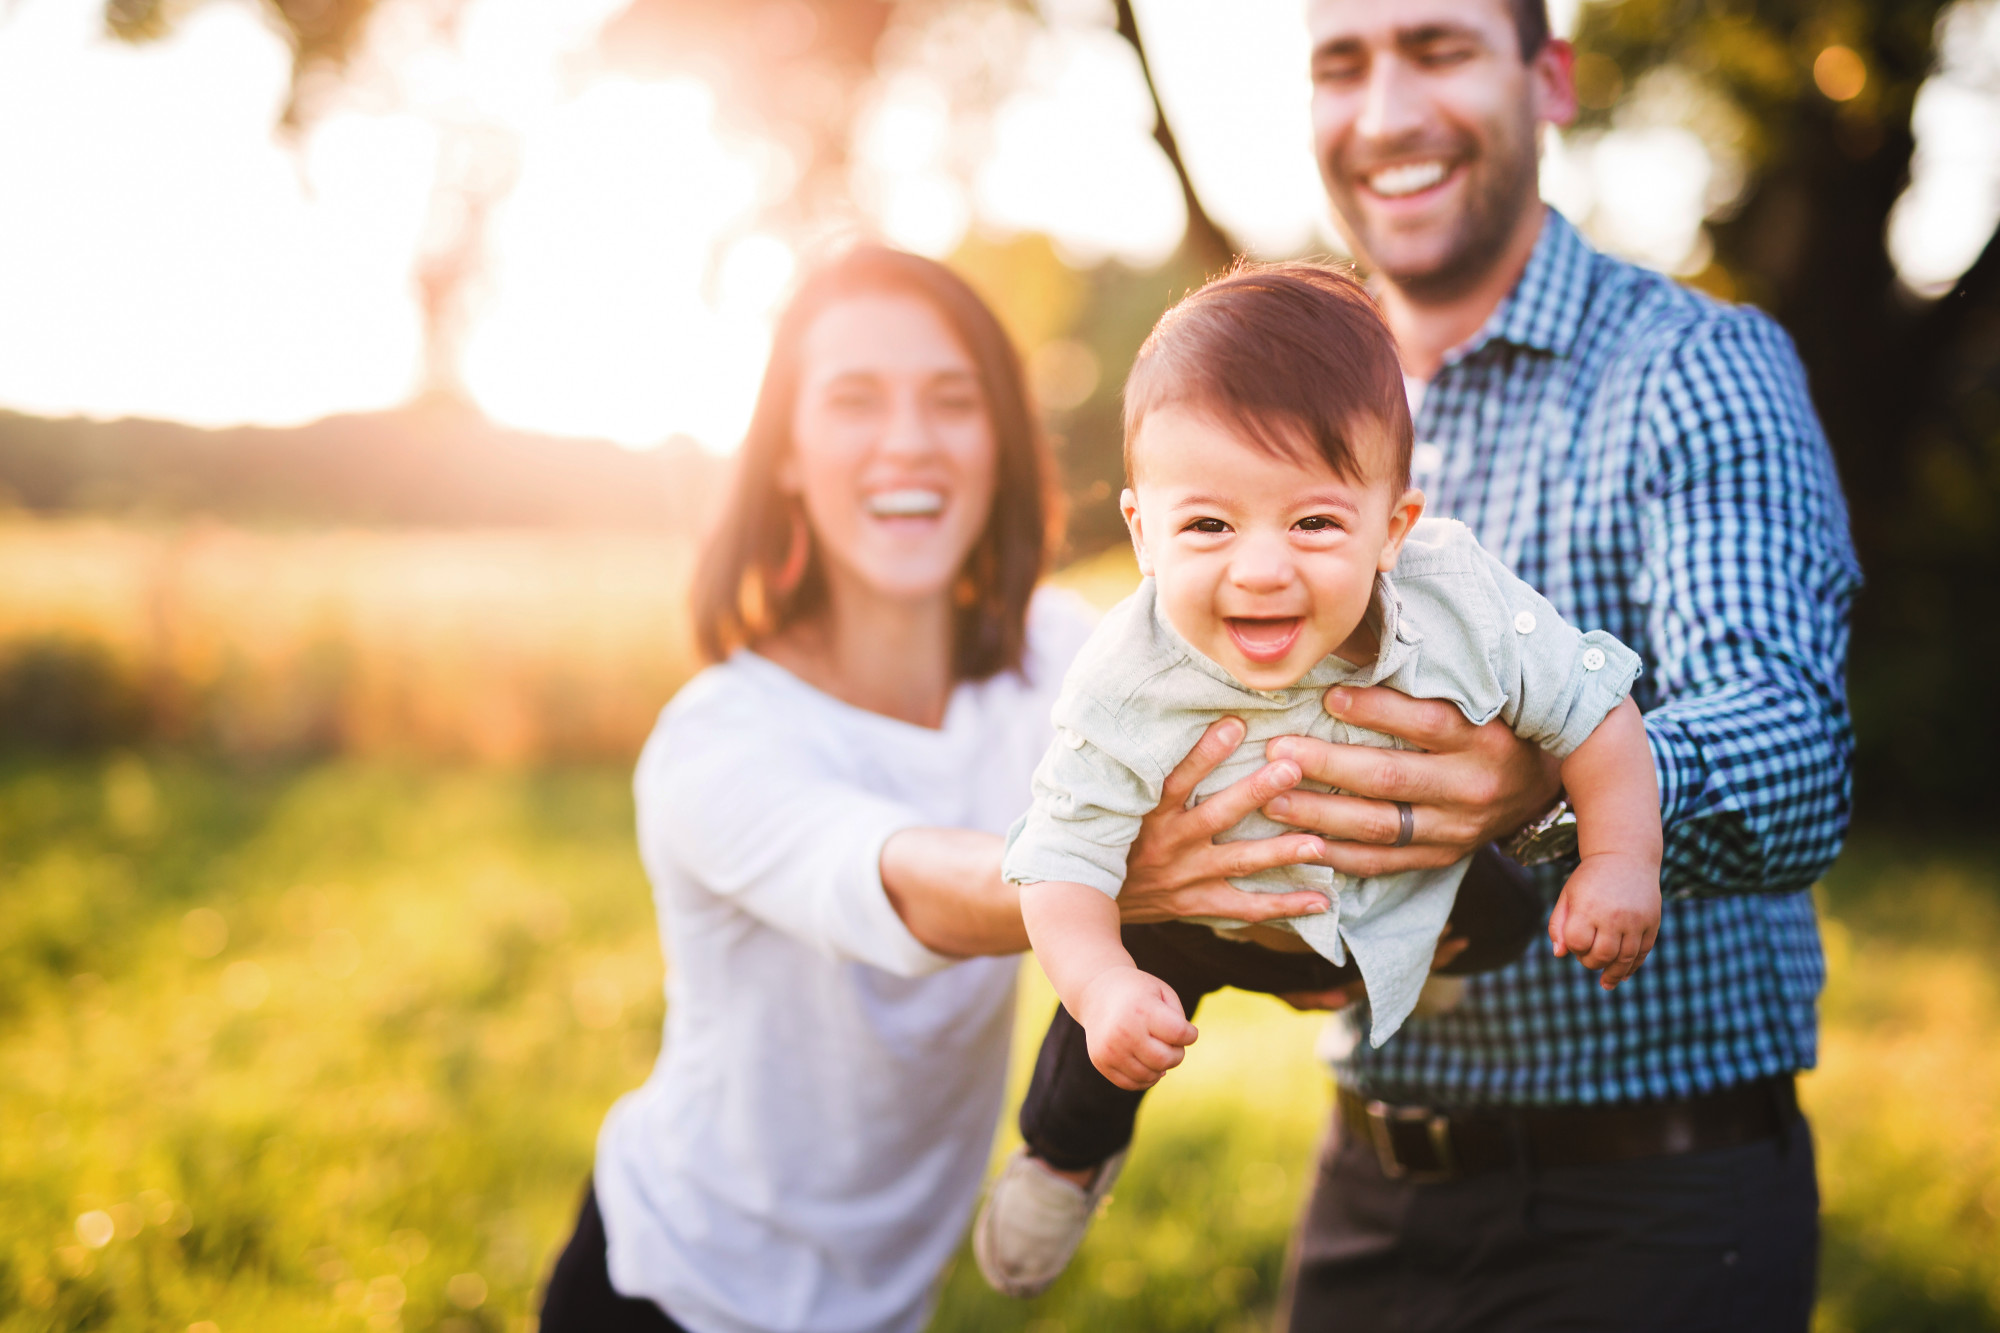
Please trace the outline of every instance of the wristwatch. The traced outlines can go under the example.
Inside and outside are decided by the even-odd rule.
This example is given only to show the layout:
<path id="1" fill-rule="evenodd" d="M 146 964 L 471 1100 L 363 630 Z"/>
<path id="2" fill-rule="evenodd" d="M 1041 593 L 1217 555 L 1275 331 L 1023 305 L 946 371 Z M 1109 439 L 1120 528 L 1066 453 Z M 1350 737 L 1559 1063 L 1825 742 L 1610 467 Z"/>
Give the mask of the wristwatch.
<path id="1" fill-rule="evenodd" d="M 1509 857 L 1522 866 L 1533 866 L 1575 855 L 1577 848 L 1576 816 L 1565 793 L 1550 810 L 1515 834 L 1505 845 L 1504 849 Z"/>

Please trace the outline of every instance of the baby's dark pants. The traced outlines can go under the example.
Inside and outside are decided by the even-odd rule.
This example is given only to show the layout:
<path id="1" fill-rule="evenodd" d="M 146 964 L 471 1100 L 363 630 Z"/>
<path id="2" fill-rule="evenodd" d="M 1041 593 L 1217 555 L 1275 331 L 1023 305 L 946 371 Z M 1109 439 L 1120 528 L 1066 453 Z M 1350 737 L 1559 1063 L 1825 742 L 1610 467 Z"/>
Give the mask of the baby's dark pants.
<path id="1" fill-rule="evenodd" d="M 1019 1119 L 1020 1133 L 1033 1154 L 1056 1168 L 1081 1171 L 1103 1161 L 1129 1145 L 1143 1092 L 1120 1089 L 1091 1065 L 1083 1029 L 1059 1003 L 1041 1048 Z M 1122 940 L 1138 968 L 1171 986 L 1190 1020 L 1204 996 L 1226 986 L 1269 995 L 1326 991 L 1360 979 L 1353 961 L 1338 967 L 1315 952 L 1286 953 L 1226 938 L 1205 926 L 1176 921 L 1123 927 Z M 1442 972 L 1460 976 L 1495 970 L 1517 959 L 1546 921 L 1546 905 L 1523 869 L 1489 845 L 1476 853 L 1459 888 L 1449 920 L 1452 932 L 1468 941 L 1467 948 Z"/>

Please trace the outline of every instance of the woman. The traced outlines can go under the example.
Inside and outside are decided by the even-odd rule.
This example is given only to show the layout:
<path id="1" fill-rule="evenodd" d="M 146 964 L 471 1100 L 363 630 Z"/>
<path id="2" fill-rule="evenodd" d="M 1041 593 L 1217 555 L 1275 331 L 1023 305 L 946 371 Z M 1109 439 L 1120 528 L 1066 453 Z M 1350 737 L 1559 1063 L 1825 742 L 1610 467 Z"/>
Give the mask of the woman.
<path id="1" fill-rule="evenodd" d="M 1051 543 L 1051 463 L 1032 419 L 1015 353 L 989 309 L 948 269 L 906 254 L 863 246 L 814 272 L 783 314 L 730 501 L 696 575 L 696 632 L 712 663 L 663 712 L 635 779 L 640 840 L 670 958 L 665 1046 L 654 1076 L 608 1114 L 578 1228 L 550 1278 L 542 1330 L 910 1330 L 922 1326 L 939 1270 L 956 1247 L 979 1188 L 1003 1094 L 1016 959 L 1026 944 L 1015 891 L 998 877 L 1001 834 L 1027 805 L 1030 773 L 1051 737 L 1049 705 L 1088 623 L 1071 605 L 1033 593 Z M 1322 855 L 1311 836 L 1212 846 L 1209 837 L 1298 778 L 1282 763 L 1189 812 L 1185 794 L 1240 738 L 1222 729 L 1202 742 L 1135 846 L 1121 907 L 1132 920 L 1198 914 L 1261 920 L 1313 909 L 1317 895 L 1253 896 L 1229 888 L 1222 876 Z"/>

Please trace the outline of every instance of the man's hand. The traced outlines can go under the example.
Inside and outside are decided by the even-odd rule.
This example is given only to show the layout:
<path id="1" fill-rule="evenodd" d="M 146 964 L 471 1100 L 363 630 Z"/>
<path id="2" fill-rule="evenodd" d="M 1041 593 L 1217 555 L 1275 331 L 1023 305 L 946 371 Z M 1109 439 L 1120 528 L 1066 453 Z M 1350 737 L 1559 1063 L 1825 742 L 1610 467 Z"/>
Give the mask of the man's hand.
<path id="1" fill-rule="evenodd" d="M 1661 918 L 1658 860 L 1612 853 L 1586 856 L 1564 886 L 1547 928 L 1556 956 L 1573 955 L 1589 970 L 1603 969 L 1599 982 L 1606 992 L 1636 971 L 1654 945 Z"/>
<path id="2" fill-rule="evenodd" d="M 1123 922 L 1154 922 L 1189 916 L 1213 916 L 1256 923 L 1323 912 L 1327 906 L 1324 896 L 1310 890 L 1280 895 L 1247 893 L 1226 882 L 1274 867 L 1326 861 L 1328 846 L 1319 838 L 1304 834 L 1217 844 L 1213 838 L 1300 781 L 1300 765 L 1291 761 L 1272 762 L 1189 810 L 1186 803 L 1197 785 L 1238 748 L 1246 732 L 1242 721 L 1225 717 L 1210 726 L 1194 748 L 1166 779 L 1159 805 L 1145 820 L 1128 853 L 1126 879 L 1117 901 Z"/>
<path id="3" fill-rule="evenodd" d="M 1303 776 L 1337 789 L 1341 794 L 1287 790 L 1262 806 L 1271 819 L 1322 834 L 1329 840 L 1323 863 L 1358 878 L 1448 865 L 1470 854 L 1481 844 L 1513 833 L 1554 804 L 1561 785 L 1558 760 L 1496 720 L 1476 728 L 1448 701 L 1415 699 L 1385 687 L 1334 687 L 1324 699 L 1328 713 L 1354 725 L 1398 737 L 1419 747 L 1417 751 L 1333 744 L 1299 736 L 1278 737 L 1267 744 L 1267 758 L 1297 765 Z M 1399 800 L 1412 806 L 1415 827 L 1410 845 L 1394 848 L 1400 828 Z"/>
<path id="4" fill-rule="evenodd" d="M 1149 1088 L 1183 1060 L 1185 1047 L 1197 1039 L 1198 1031 L 1187 1019 L 1176 993 L 1162 981 L 1131 966 L 1106 969 L 1086 986 L 1073 1015 L 1085 1029 L 1088 1051 L 1093 1065 L 1116 1086 L 1132 1092 Z"/>

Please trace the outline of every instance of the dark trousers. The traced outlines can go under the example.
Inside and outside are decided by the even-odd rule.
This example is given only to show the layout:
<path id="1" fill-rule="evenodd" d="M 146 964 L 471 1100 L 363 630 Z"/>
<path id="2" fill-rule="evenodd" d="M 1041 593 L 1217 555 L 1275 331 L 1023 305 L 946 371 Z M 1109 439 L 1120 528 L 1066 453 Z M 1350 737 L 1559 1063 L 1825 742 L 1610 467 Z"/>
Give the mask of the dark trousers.
<path id="1" fill-rule="evenodd" d="M 587 1185 L 574 1234 L 555 1263 L 545 1290 L 539 1324 L 540 1333 L 687 1333 L 683 1328 L 649 1300 L 622 1296 L 612 1286 L 608 1275 L 606 1235 L 592 1186 Z"/>
<path id="2" fill-rule="evenodd" d="M 1493 1171 L 1449 1182 L 1420 1184 L 1386 1178 L 1372 1145 L 1354 1139 L 1337 1117 L 1317 1173 L 1288 1284 L 1289 1333 L 1794 1333 L 1809 1327 L 1816 1283 L 1818 1201 L 1811 1134 L 1802 1116 L 1780 1137 L 1731 1148 L 1594 1166 Z"/>
<path id="3" fill-rule="evenodd" d="M 1143 1093 L 1119 1089 L 1090 1063 L 1084 1030 L 1059 1003 L 1044 1040 L 1019 1118 L 1020 1131 L 1031 1152 L 1048 1164 L 1064 1170 L 1086 1170 L 1128 1146 Z M 1206 927 L 1181 921 L 1124 927 L 1121 938 L 1139 968 L 1173 988 L 1190 1020 L 1204 996 L 1227 986 L 1267 994 L 1325 991 L 1360 978 L 1352 960 L 1339 968 L 1315 952 L 1285 953 L 1227 939 Z M 1474 856 L 1459 889 L 1450 918 L 1451 931 L 1469 941 L 1466 949 L 1444 972 L 1461 975 L 1492 970 L 1515 960 L 1544 924 L 1547 909 L 1523 869 L 1488 846 Z"/>

